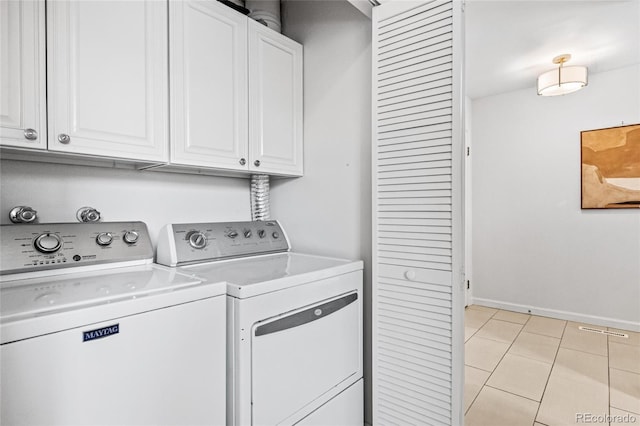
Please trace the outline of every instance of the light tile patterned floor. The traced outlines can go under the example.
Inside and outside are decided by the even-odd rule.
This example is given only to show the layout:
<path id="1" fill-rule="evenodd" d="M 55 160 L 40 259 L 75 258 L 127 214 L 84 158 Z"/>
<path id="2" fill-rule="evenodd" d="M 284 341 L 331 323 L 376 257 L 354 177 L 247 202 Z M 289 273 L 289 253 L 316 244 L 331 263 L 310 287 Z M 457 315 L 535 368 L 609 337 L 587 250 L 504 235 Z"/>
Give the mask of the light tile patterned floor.
<path id="1" fill-rule="evenodd" d="M 640 425 L 640 333 L 611 328 L 607 330 L 629 334 L 629 339 L 579 330 L 580 325 L 607 331 L 605 327 L 560 320 L 472 305 L 465 310 L 465 426 L 558 426 L 583 424 Z"/>

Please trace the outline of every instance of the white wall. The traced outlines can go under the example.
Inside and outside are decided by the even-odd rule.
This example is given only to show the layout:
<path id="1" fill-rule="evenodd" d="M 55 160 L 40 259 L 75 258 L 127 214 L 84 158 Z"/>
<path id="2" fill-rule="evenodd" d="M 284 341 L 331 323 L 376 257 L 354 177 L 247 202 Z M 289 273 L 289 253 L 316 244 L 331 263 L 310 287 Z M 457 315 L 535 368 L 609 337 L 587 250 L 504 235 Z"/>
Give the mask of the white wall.
<path id="1" fill-rule="evenodd" d="M 155 244 L 160 228 L 169 223 L 215 221 L 250 220 L 250 197 L 248 179 L 227 178 L 115 169 L 2 160 L 0 164 L 1 189 L 0 194 L 0 224 L 10 223 L 8 212 L 13 206 L 28 205 L 37 210 L 40 222 L 75 222 L 77 209 L 84 206 L 90 206 L 100 210 L 104 221 L 141 220 L 148 225 L 152 240 Z"/>
<path id="2" fill-rule="evenodd" d="M 296 1 L 283 2 L 284 32 L 304 45 L 304 126 L 305 148 L 304 157 L 305 175 L 302 179 L 272 181 L 272 194 L 271 207 L 272 217 L 281 220 L 290 237 L 294 250 L 353 259 L 365 259 L 365 318 L 370 319 L 371 202 L 370 166 L 371 162 L 371 25 L 366 16 L 345 1 Z M 365 353 L 370 354 L 370 324 L 368 320 L 365 329 Z M 365 358 L 365 377 L 368 382 L 370 375 L 370 355 Z M 367 382 L 367 401 L 370 394 L 370 386 Z"/>
<path id="3" fill-rule="evenodd" d="M 537 97 L 534 88 L 473 100 L 473 263 L 472 294 L 475 302 L 571 319 L 640 330 L 640 211 L 631 209 L 601 210 L 580 210 L 580 131 L 640 122 L 640 65 L 590 76 L 589 86 L 583 90 L 566 96 L 553 98 Z"/>

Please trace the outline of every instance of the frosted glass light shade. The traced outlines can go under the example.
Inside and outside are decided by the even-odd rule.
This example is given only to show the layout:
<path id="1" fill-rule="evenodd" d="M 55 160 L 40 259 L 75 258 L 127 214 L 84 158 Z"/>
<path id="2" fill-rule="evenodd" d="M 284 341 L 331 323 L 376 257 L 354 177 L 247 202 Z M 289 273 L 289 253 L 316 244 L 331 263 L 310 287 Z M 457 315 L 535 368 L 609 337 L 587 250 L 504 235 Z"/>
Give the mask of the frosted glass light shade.
<path id="1" fill-rule="evenodd" d="M 562 66 L 557 69 L 546 72 L 538 76 L 537 85 L 538 94 L 542 96 L 556 96 L 571 93 L 581 89 L 588 84 L 587 76 L 588 76 L 587 68 L 583 66 Z"/>

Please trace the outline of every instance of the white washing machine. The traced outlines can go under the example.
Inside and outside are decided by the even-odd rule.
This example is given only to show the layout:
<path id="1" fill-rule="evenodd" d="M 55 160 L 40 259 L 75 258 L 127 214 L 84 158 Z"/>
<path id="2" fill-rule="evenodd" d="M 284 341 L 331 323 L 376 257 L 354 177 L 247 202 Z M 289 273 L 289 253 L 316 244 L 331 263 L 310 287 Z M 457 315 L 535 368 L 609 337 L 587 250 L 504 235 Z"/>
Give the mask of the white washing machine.
<path id="1" fill-rule="evenodd" d="M 153 263 L 153 252 L 146 226 L 141 222 L 114 222 L 110 223 L 40 224 L 3 225 L 0 230 L 0 378 L 1 384 L 0 423 L 8 425 L 197 425 L 223 425 L 226 417 L 225 361 L 226 357 L 226 288 L 224 284 L 206 282 Z"/>
<path id="2" fill-rule="evenodd" d="M 227 380 L 227 425 L 363 425 L 362 337 L 362 262 L 292 253 L 287 237 L 277 221 L 219 223 L 177 224 L 165 226 L 159 239 L 157 257 L 158 262 L 212 281 L 227 282 L 228 369 Z"/>

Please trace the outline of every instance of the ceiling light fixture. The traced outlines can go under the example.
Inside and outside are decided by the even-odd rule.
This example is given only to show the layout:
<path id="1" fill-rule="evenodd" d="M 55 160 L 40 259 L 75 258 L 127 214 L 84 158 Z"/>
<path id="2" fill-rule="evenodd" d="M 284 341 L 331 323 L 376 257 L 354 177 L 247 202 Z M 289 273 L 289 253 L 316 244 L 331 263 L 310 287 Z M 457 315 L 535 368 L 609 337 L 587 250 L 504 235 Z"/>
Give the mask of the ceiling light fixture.
<path id="1" fill-rule="evenodd" d="M 538 95 L 545 96 L 554 96 L 563 95 L 574 92 L 581 89 L 588 84 L 587 77 L 588 72 L 587 67 L 581 66 L 571 66 L 567 67 L 563 64 L 571 59 L 571 54 L 564 54 L 553 58 L 553 63 L 559 65 L 557 70 L 555 69 L 544 73 L 539 76 L 537 80 L 537 87 Z"/>

